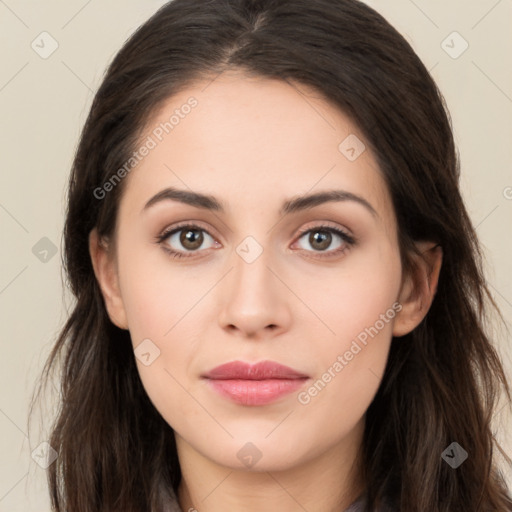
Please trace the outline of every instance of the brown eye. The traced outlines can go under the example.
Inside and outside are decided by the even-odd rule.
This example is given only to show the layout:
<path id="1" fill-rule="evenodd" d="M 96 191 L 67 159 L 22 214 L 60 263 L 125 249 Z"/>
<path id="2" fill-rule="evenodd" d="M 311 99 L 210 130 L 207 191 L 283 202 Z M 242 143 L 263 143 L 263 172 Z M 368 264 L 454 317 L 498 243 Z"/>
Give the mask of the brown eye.
<path id="1" fill-rule="evenodd" d="M 183 247 L 188 250 L 195 250 L 199 248 L 203 243 L 204 237 L 201 230 L 191 229 L 181 230 L 179 240 Z"/>
<path id="2" fill-rule="evenodd" d="M 316 227 L 303 232 L 299 240 L 301 240 L 307 237 L 307 243 L 312 247 L 314 252 L 337 252 L 337 249 L 346 245 L 350 245 L 352 239 L 341 230 L 331 227 Z M 331 248 L 331 245 L 336 237 L 341 241 L 335 246 Z M 302 246 L 302 248 L 307 250 L 307 247 Z M 327 251 L 330 247 L 332 251 Z"/>
<path id="3" fill-rule="evenodd" d="M 312 247 L 318 250 L 323 250 L 328 249 L 332 241 L 332 234 L 328 232 L 318 230 L 310 232 L 308 240 Z"/>
<path id="4" fill-rule="evenodd" d="M 197 226 L 191 225 L 185 225 L 173 229 L 162 234 L 158 239 L 159 243 L 162 243 L 166 248 L 166 249 L 175 254 L 180 254 L 185 256 L 189 253 L 199 252 L 200 249 L 206 249 L 209 247 L 202 247 L 208 238 L 215 244 L 215 241 L 205 230 Z"/>

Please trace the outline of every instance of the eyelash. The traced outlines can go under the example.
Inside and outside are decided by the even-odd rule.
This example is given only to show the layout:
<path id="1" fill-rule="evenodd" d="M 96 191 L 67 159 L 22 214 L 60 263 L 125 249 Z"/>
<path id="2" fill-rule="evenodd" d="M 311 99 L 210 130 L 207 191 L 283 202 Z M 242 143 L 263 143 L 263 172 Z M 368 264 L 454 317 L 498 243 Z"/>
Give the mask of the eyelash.
<path id="1" fill-rule="evenodd" d="M 356 239 L 341 229 L 322 224 L 314 227 L 305 229 L 300 232 L 297 238 L 298 241 L 307 233 L 319 231 L 333 233 L 339 236 L 346 244 L 332 252 L 322 251 L 312 251 L 318 253 L 318 258 L 328 258 L 340 256 L 357 243 Z M 186 223 L 167 229 L 155 238 L 155 242 L 159 245 L 173 258 L 192 258 L 195 256 L 189 256 L 185 253 L 180 251 L 176 251 L 163 244 L 170 236 L 187 228 L 194 231 L 202 231 L 207 233 L 211 236 L 206 229 L 194 224 L 186 224 Z M 200 251 L 187 251 L 193 254 Z"/>

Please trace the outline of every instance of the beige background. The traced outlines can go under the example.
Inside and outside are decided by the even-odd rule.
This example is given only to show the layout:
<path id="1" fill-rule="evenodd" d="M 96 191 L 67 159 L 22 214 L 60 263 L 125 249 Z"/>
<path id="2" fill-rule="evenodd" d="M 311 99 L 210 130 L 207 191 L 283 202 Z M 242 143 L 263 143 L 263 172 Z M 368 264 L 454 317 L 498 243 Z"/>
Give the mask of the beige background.
<path id="1" fill-rule="evenodd" d="M 0 275 L 1 353 L 0 364 L 0 511 L 50 511 L 44 472 L 30 455 L 45 438 L 45 430 L 27 429 L 28 399 L 58 330 L 63 324 L 67 311 L 62 289 L 60 248 L 66 182 L 78 137 L 92 99 L 107 64 L 128 36 L 164 2 L 160 0 L 92 0 L 46 1 L 0 0 L 0 41 L 2 64 L 0 68 L 1 154 L 0 189 L 0 221 L 2 240 Z M 512 239 L 510 235 L 512 214 L 512 68 L 509 63 L 512 52 L 512 0 L 368 0 L 369 4 L 382 13 L 411 43 L 440 86 L 451 112 L 463 170 L 462 187 L 468 208 L 486 252 L 488 281 L 510 327 L 512 316 Z M 508 452 L 512 453 L 510 434 L 512 422 L 504 406 L 495 416 L 496 426 Z M 510 337 L 500 334 L 500 350 L 512 375 Z M 58 45 L 56 51 L 44 59 L 31 47 L 32 41 L 39 52 L 51 50 L 52 37 Z M 56 247 L 56 254 L 40 252 L 52 244 Z M 505 468 L 508 480 L 512 486 L 511 468 Z M 43 414 L 47 430 L 51 415 Z M 45 30 L 51 36 L 39 36 Z"/>

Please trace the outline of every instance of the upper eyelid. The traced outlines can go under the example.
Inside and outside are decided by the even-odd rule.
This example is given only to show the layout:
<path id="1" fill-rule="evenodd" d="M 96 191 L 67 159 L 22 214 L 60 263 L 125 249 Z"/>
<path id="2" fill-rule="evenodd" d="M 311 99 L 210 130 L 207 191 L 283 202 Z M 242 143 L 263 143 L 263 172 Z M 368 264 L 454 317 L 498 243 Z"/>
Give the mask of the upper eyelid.
<path id="1" fill-rule="evenodd" d="M 159 236 L 165 236 L 167 237 L 186 228 L 192 228 L 196 229 L 199 228 L 199 230 L 207 232 L 210 236 L 215 237 L 210 232 L 210 228 L 207 228 L 201 225 L 200 221 L 185 221 L 182 223 L 178 223 L 177 225 L 164 228 Z"/>

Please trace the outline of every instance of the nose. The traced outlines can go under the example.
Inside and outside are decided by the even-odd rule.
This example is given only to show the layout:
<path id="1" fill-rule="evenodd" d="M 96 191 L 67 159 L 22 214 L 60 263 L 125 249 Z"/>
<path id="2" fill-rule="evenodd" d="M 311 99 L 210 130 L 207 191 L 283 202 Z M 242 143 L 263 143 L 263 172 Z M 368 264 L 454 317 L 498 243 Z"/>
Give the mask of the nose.
<path id="1" fill-rule="evenodd" d="M 233 263 L 234 267 L 224 279 L 219 295 L 221 304 L 218 319 L 221 328 L 245 338 L 258 339 L 264 339 L 275 336 L 289 329 L 291 321 L 290 301 L 294 296 L 283 282 L 284 280 L 274 268 L 267 255 L 268 251 L 264 250 L 260 256 L 250 263 L 234 252 Z"/>

